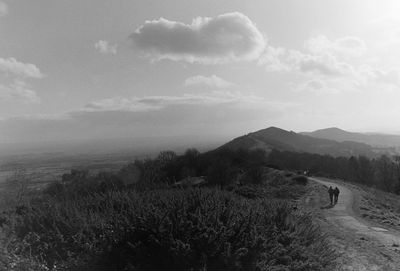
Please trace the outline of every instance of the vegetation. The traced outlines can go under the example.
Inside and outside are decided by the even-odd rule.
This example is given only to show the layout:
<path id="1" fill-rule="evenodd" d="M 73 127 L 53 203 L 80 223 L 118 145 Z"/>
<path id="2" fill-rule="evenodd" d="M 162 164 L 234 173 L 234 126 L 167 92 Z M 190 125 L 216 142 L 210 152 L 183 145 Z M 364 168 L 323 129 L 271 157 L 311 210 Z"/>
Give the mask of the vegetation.
<path id="1" fill-rule="evenodd" d="M 15 250 L 24 255 L 33 255 L 44 262 L 47 267 L 52 267 L 56 270 L 161 270 L 167 267 L 171 270 L 269 270 L 273 267 L 291 270 L 325 270 L 334 254 L 325 249 L 328 245 L 308 215 L 294 212 L 292 206 L 284 202 L 276 202 L 263 199 L 251 201 L 238 197 L 231 193 L 212 189 L 192 189 L 187 191 L 177 190 L 151 191 L 139 194 L 133 191 L 118 192 L 112 191 L 85 197 L 80 199 L 60 201 L 54 198 L 48 198 L 37 203 L 17 217 L 9 234 L 15 236 Z"/>
<path id="2" fill-rule="evenodd" d="M 311 215 L 297 210 L 294 200 L 304 194 L 307 178 L 267 168 L 262 164 L 266 162 L 263 152 L 231 151 L 223 150 L 202 154 L 191 148 L 182 157 L 168 151 L 161 153 L 157 158 L 137 161 L 125 167 L 116 173 L 101 173 L 93 176 L 86 171 L 73 171 L 41 192 L 27 194 L 27 198 L 1 214 L 0 220 L 2 228 L 6 270 L 305 270 L 329 270 L 336 255 L 317 226 L 313 223 Z M 172 185 L 179 179 L 194 176 L 206 176 L 208 187 L 181 189 Z"/>
<path id="3" fill-rule="evenodd" d="M 400 194 L 400 156 L 390 157 L 384 155 L 378 158 L 371 159 L 364 156 L 354 157 L 334 157 L 326 155 L 310 154 L 311 153 L 284 152 L 273 150 L 268 157 L 268 163 L 272 164 L 276 167 L 292 170 L 309 170 L 311 174 L 321 175 L 322 176 L 339 178 L 348 181 L 363 184 L 399 194 Z"/>

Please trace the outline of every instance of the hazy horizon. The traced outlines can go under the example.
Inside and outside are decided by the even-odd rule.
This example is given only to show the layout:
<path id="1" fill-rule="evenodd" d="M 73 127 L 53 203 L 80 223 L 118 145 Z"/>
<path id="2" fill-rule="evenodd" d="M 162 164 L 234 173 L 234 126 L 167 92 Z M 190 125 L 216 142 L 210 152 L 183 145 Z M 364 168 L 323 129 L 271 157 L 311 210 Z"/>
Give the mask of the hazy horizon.
<path id="1" fill-rule="evenodd" d="M 0 145 L 54 142 L 74 142 L 153 137 L 186 139 L 189 143 L 192 138 L 205 139 L 205 143 L 232 138 L 271 126 L 299 132 L 335 127 L 354 132 L 400 134 L 400 127 L 395 124 L 400 115 L 398 104 L 400 98 L 400 63 L 396 60 L 400 53 L 400 3 L 394 0 L 383 3 L 377 0 L 329 1 L 312 0 L 305 2 L 284 0 L 220 1 L 196 1 L 174 0 L 168 2 L 123 0 L 116 3 L 104 0 L 69 1 L 65 0 L 12 1 L 2 0 L 0 4 L 0 121 Z"/>
<path id="2" fill-rule="evenodd" d="M 13 156 L 44 154 L 75 155 L 81 155 L 85 154 L 90 155 L 101 155 L 123 153 L 137 154 L 139 156 L 155 155 L 164 150 L 170 150 L 182 153 L 189 148 L 197 148 L 200 152 L 211 150 L 220 146 L 236 138 L 252 132 L 275 126 L 267 126 L 240 134 L 212 135 L 197 135 L 161 136 L 139 137 L 133 138 L 129 137 L 107 138 L 94 138 L 76 139 L 45 141 L 28 142 L 4 142 L 0 144 L 0 158 L 5 158 Z M 345 131 L 348 132 L 362 133 L 368 135 L 385 135 L 400 136 L 400 134 L 362 131 Z M 318 130 L 330 128 L 342 128 L 336 127 L 326 127 L 324 128 L 307 131 L 294 131 L 295 133 L 310 132 Z M 289 131 L 293 130 L 282 127 L 276 127 Z"/>

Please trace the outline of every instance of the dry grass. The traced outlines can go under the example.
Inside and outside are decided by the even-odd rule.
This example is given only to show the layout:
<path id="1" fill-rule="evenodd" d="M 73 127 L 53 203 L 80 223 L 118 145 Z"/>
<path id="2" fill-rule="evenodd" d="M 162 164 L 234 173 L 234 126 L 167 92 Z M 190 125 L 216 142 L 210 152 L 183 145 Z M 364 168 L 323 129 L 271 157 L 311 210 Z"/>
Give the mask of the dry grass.
<path id="1" fill-rule="evenodd" d="M 355 199 L 354 210 L 364 219 L 371 222 L 376 223 L 398 230 L 400 230 L 400 196 L 392 193 L 387 192 L 374 188 L 363 185 L 358 184 L 354 185 L 347 183 L 343 183 L 351 188 L 355 192 Z"/>

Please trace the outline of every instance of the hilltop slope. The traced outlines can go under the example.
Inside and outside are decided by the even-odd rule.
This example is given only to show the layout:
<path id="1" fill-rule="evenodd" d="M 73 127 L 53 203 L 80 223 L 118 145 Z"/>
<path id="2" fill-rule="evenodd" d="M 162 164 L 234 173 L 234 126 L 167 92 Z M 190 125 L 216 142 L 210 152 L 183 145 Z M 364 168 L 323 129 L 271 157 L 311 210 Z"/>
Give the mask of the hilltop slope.
<path id="1" fill-rule="evenodd" d="M 349 141 L 339 142 L 333 140 L 313 137 L 293 132 L 294 131 L 288 131 L 275 127 L 269 127 L 234 139 L 219 148 L 227 148 L 235 150 L 240 148 L 247 149 L 262 149 L 268 152 L 274 149 L 286 151 L 306 152 L 320 154 L 326 154 L 334 156 L 347 156 L 356 155 L 375 156 L 371 146 L 363 143 Z"/>
<path id="2" fill-rule="evenodd" d="M 347 141 L 353 141 L 367 144 L 372 146 L 383 147 L 396 147 L 400 146 L 400 136 L 398 135 L 379 134 L 367 133 L 360 133 L 350 132 L 334 127 L 333 128 L 329 128 L 317 130 L 312 132 L 303 132 L 300 134 L 311 136 L 317 138 L 333 140 L 340 142 Z"/>

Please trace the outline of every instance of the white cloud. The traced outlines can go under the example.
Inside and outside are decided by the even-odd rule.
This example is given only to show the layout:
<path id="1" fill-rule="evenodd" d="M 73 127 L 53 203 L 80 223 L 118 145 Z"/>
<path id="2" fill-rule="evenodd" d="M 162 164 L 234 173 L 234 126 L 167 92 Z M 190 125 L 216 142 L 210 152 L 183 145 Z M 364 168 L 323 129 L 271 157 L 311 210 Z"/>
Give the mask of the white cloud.
<path id="1" fill-rule="evenodd" d="M 359 85 L 361 86 L 365 86 L 371 83 L 375 83 L 389 85 L 399 88 L 400 86 L 400 71 L 396 69 L 387 69 L 389 70 L 373 68 L 371 66 L 365 65 L 359 68 Z"/>
<path id="2" fill-rule="evenodd" d="M 117 97 L 91 102 L 84 108 L 55 116 L 27 116 L 16 118 L 0 119 L 0 140 L 12 142 L 25 141 L 43 141 L 50 140 L 112 138 L 124 136 L 133 138 L 134 137 L 169 136 L 186 135 L 198 137 L 211 134 L 240 134 L 256 127 L 268 120 L 282 116 L 290 108 L 297 105 L 286 102 L 273 101 L 260 97 L 248 95 L 243 95 L 237 92 L 216 91 L 195 95 L 169 96 L 152 96 L 125 98 Z"/>
<path id="3" fill-rule="evenodd" d="M 5 2 L 1 1 L 0 2 L 0 17 L 2 17 L 8 14 L 8 6 Z"/>
<path id="4" fill-rule="evenodd" d="M 26 81 L 29 79 L 39 79 L 44 78 L 45 75 L 42 73 L 36 65 L 29 63 L 24 63 L 19 61 L 14 58 L 0 58 L 0 80 L 3 82 L 0 82 L 0 101 L 17 101 L 28 102 L 33 103 L 40 102 L 40 98 L 37 95 L 35 91 L 31 89 Z"/>
<path id="5" fill-rule="evenodd" d="M 238 12 L 219 15 L 215 18 L 203 17 L 199 17 L 193 20 L 191 24 L 187 24 L 180 22 L 172 21 L 162 18 L 157 20 L 147 21 L 141 26 L 130 36 L 135 46 L 143 51 L 145 55 L 154 60 L 168 59 L 176 61 L 184 61 L 192 63 L 212 64 L 225 63 L 235 61 L 256 59 L 261 54 L 265 47 L 266 42 L 263 36 L 252 21 L 246 16 Z"/>
<path id="6" fill-rule="evenodd" d="M 367 51 L 367 46 L 363 40 L 357 37 L 349 36 L 343 37 L 332 41 L 325 36 L 321 35 L 310 39 L 305 42 L 305 47 L 311 54 L 318 55 L 323 55 L 329 53 L 329 54 L 338 55 L 344 57 L 359 57 L 364 55 Z"/>
<path id="7" fill-rule="evenodd" d="M 31 78 L 42 78 L 45 76 L 44 75 L 39 69 L 36 65 L 29 63 L 25 63 L 17 61 L 15 58 L 0 58 L 0 72 L 11 74 L 22 77 Z"/>
<path id="8" fill-rule="evenodd" d="M 233 86 L 234 86 L 234 84 L 223 79 L 215 75 L 207 76 L 198 75 L 187 78 L 184 82 L 184 86 L 189 87 L 195 86 L 212 88 L 219 89 L 229 88 Z"/>
<path id="9" fill-rule="evenodd" d="M 278 47 L 268 46 L 263 55 L 259 60 L 259 64 L 264 66 L 267 71 L 290 73 L 296 78 L 296 85 L 291 88 L 296 91 L 306 91 L 332 93 L 338 93 L 344 91 L 355 91 L 361 89 L 384 89 L 388 87 L 400 88 L 400 74 L 399 70 L 392 68 L 382 68 L 374 67 L 366 60 L 363 57 L 367 58 L 367 47 L 364 41 L 357 37 L 345 37 L 331 40 L 324 36 L 317 36 L 306 41 L 303 50 L 294 50 Z"/>
<path id="10" fill-rule="evenodd" d="M 15 100 L 30 103 L 35 103 L 40 102 L 40 98 L 37 96 L 36 92 L 30 89 L 25 82 L 17 80 L 15 81 L 9 85 L 0 85 L 0 100 L 7 101 Z"/>
<path id="11" fill-rule="evenodd" d="M 260 105 L 272 106 L 272 104 L 276 105 L 276 103 L 271 103 L 259 96 L 243 95 L 239 92 L 221 91 L 214 91 L 205 93 L 193 95 L 195 94 L 185 94 L 181 96 L 156 96 L 134 97 L 129 98 L 117 97 L 90 102 L 85 107 L 84 111 L 129 111 L 133 112 L 154 111 L 160 110 L 171 106 L 194 105 L 211 106 L 218 105 L 245 106 L 249 105 L 253 106 Z"/>
<path id="12" fill-rule="evenodd" d="M 355 76 L 356 72 L 356 68 L 351 63 L 350 58 L 360 57 L 366 53 L 366 46 L 364 41 L 357 37 L 345 37 L 334 40 L 333 41 L 324 36 L 317 36 L 306 41 L 304 45 L 304 50 L 291 50 L 279 47 L 275 47 L 269 46 L 260 59 L 259 64 L 263 65 L 270 71 L 314 73 L 320 75 L 333 77 L 342 76 Z"/>
<path id="13" fill-rule="evenodd" d="M 296 92 L 303 92 L 305 91 L 317 94 L 334 94 L 339 93 L 338 89 L 332 86 L 327 86 L 326 82 L 320 79 L 312 79 L 303 83 L 292 85 L 292 90 Z"/>
<path id="14" fill-rule="evenodd" d="M 336 57 L 327 53 L 322 55 L 313 55 L 299 54 L 300 58 L 298 58 L 296 65 L 300 71 L 305 72 L 316 72 L 323 75 L 330 76 L 339 76 L 352 75 L 354 71 L 353 67 L 349 64 L 344 62 L 339 61 Z"/>
<path id="15" fill-rule="evenodd" d="M 354 69 L 351 65 L 345 62 L 341 61 L 335 56 L 329 53 L 319 54 L 312 54 L 294 50 L 290 50 L 283 48 L 276 48 L 269 46 L 259 61 L 259 64 L 265 66 L 268 71 L 285 72 L 313 73 L 319 75 L 335 77 L 353 75 Z"/>
<path id="16" fill-rule="evenodd" d="M 100 53 L 103 54 L 116 54 L 117 52 L 117 44 L 110 44 L 108 41 L 104 40 L 100 40 L 94 44 L 95 49 Z"/>
<path id="17" fill-rule="evenodd" d="M 282 71 L 288 72 L 292 70 L 294 68 L 292 59 L 290 61 L 291 54 L 289 53 L 290 51 L 284 48 L 280 47 L 267 46 L 267 47 L 264 52 L 261 56 L 258 61 L 258 64 L 263 66 L 269 71 L 280 72 L 284 72 Z"/>

